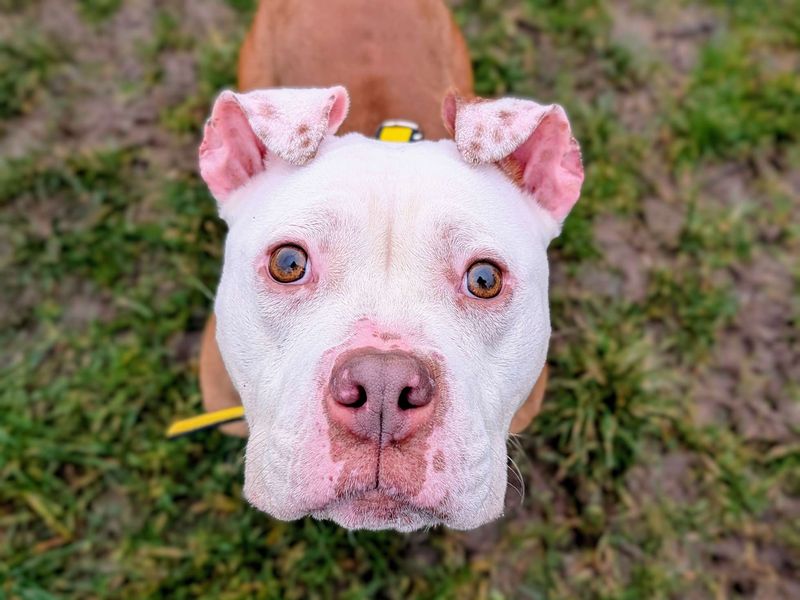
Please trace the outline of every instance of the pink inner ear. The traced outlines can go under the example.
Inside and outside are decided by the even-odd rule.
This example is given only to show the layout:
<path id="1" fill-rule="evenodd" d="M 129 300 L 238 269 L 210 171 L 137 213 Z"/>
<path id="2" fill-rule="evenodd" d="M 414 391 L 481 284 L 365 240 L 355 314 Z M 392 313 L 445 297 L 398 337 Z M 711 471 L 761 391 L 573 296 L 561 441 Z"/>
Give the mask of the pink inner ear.
<path id="1" fill-rule="evenodd" d="M 349 98 L 345 89 L 339 85 L 331 89 L 332 93 L 332 103 L 328 117 L 328 133 L 331 134 L 335 133 L 346 117 L 349 109 Z"/>
<path id="2" fill-rule="evenodd" d="M 241 107 L 231 92 L 223 92 L 215 105 L 211 116 L 205 126 L 204 137 L 199 150 L 201 175 L 207 184 L 213 196 L 220 201 L 244 184 L 256 174 L 264 170 L 265 146 L 254 134 Z"/>
<path id="3" fill-rule="evenodd" d="M 523 167 L 523 186 L 532 193 L 539 203 L 559 221 L 564 219 L 578 200 L 584 176 L 579 146 L 571 134 L 566 116 L 560 107 L 555 107 L 541 120 L 531 136 L 516 150 L 512 153 L 512 157 Z"/>

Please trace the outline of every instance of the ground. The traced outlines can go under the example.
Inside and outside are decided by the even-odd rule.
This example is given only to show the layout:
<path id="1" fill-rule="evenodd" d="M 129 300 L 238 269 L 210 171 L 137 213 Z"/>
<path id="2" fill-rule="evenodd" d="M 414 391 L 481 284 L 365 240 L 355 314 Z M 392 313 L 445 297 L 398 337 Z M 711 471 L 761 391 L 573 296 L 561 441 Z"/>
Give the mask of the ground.
<path id="1" fill-rule="evenodd" d="M 195 167 L 199 130 L 217 90 L 234 82 L 234 63 L 254 0 L 0 0 L 0 598 L 486 598 L 800 598 L 800 70 L 800 2 L 662 2 L 602 0 L 453 0 L 453 9 L 468 39 L 480 94 L 519 94 L 565 104 L 583 148 L 587 177 L 582 198 L 552 250 L 553 340 L 550 355 L 552 379 L 542 415 L 508 446 L 513 462 L 506 517 L 475 532 L 351 533 L 318 521 L 277 522 L 247 506 L 241 497 L 243 441 L 211 433 L 169 442 L 162 435 L 170 419 L 198 412 L 197 348 L 218 276 L 224 231 Z"/>

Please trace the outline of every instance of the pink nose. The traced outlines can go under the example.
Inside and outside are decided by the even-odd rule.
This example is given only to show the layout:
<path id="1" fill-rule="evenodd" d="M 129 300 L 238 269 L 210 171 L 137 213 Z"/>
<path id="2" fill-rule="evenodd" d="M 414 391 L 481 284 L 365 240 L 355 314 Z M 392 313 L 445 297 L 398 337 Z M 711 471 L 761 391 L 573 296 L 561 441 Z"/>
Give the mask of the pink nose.
<path id="1" fill-rule="evenodd" d="M 399 351 L 383 352 L 371 349 L 364 349 L 345 357 L 337 363 L 332 372 L 330 382 L 331 399 L 329 406 L 331 416 L 338 422 L 360 438 L 384 445 L 391 441 L 399 441 L 412 434 L 429 420 L 433 408 L 434 384 L 430 371 L 422 362 L 410 353 Z"/>

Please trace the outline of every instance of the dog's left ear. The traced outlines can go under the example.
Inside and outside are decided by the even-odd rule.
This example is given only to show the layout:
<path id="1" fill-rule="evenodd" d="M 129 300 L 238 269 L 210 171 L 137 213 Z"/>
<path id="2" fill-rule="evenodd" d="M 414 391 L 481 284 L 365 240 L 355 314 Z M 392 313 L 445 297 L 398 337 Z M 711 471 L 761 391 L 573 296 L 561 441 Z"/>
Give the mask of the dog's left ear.
<path id="1" fill-rule="evenodd" d="M 561 224 L 578 199 L 584 177 L 579 145 L 572 135 L 570 125 L 564 109 L 558 105 L 541 105 L 533 101 L 513 98 L 493 100 L 460 97 L 453 92 L 444 98 L 442 114 L 445 125 L 454 137 L 458 149 L 465 160 L 471 163 L 496 163 Z"/>
<path id="2" fill-rule="evenodd" d="M 231 193 L 265 170 L 274 156 L 295 165 L 303 165 L 313 158 L 325 136 L 334 134 L 348 113 L 349 100 L 346 90 L 339 85 L 331 88 L 267 89 L 241 93 L 225 90 L 217 98 L 205 127 L 203 140 L 199 149 L 200 172 L 212 194 L 220 204 L 224 203 Z"/>

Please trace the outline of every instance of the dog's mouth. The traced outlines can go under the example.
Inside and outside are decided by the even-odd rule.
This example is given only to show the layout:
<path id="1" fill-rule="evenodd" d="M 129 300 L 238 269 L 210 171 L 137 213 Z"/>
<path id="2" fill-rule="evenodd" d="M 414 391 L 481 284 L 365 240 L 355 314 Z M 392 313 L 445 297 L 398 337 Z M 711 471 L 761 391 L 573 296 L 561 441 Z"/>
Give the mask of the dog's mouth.
<path id="1" fill-rule="evenodd" d="M 381 529 L 394 528 L 398 529 L 417 528 L 423 525 L 432 525 L 444 522 L 446 518 L 445 512 L 421 506 L 405 498 L 392 495 L 384 490 L 376 488 L 354 494 L 336 498 L 320 509 L 312 511 L 312 516 L 325 519 L 331 519 L 347 526 L 371 529 Z"/>
<path id="2" fill-rule="evenodd" d="M 376 489 L 362 493 L 353 498 L 338 500 L 337 503 L 348 505 L 352 509 L 358 512 L 371 516 L 389 520 L 393 520 L 398 514 L 416 509 L 412 504 L 405 500 L 394 498 Z"/>

